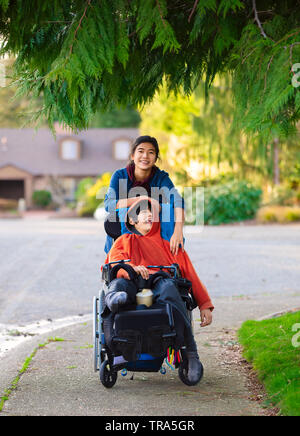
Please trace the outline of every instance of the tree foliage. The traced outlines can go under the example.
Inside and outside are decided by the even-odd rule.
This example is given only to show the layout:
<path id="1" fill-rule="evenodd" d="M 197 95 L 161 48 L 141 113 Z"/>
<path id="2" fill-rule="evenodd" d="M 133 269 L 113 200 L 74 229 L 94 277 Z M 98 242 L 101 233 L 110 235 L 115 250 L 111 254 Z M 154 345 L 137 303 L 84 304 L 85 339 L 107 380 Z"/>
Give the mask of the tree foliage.
<path id="1" fill-rule="evenodd" d="M 234 107 L 232 85 L 232 79 L 228 74 L 216 77 L 209 91 L 209 101 L 205 102 L 204 84 L 200 83 L 193 93 L 189 96 L 179 93 L 167 92 L 166 86 L 162 86 L 151 103 L 146 105 L 141 113 L 142 121 L 140 127 L 142 134 L 149 134 L 158 138 L 163 160 L 158 164 L 166 169 L 179 184 L 202 185 L 225 181 L 229 178 L 254 180 L 259 183 L 272 181 L 274 176 L 274 153 L 272 141 L 265 142 L 263 136 L 250 137 L 238 128 L 234 122 Z M 295 183 L 298 187 L 297 167 L 300 157 L 299 143 L 296 136 L 281 141 L 280 160 L 279 164 L 282 181 L 292 180 L 292 174 L 294 174 Z"/>
<path id="2" fill-rule="evenodd" d="M 233 78 L 233 94 L 236 102 L 235 115 L 236 124 L 243 127 L 247 133 L 257 132 L 267 141 L 270 137 L 285 138 L 296 133 L 296 123 L 299 119 L 300 111 L 300 90 L 292 85 L 293 65 L 300 61 L 300 25 L 299 18 L 300 2 L 293 2 L 294 6 L 298 3 L 298 12 L 294 11 L 289 2 L 281 2 L 282 15 L 278 14 L 276 6 L 258 15 L 265 22 L 258 27 L 256 22 L 249 23 L 243 30 L 240 40 L 235 46 L 231 59 Z"/>
<path id="3" fill-rule="evenodd" d="M 133 128 L 133 127 L 137 128 L 139 125 L 141 120 L 140 115 L 138 111 L 132 107 L 127 107 L 122 109 L 112 108 L 108 111 L 104 111 L 98 110 L 95 114 L 91 119 L 89 123 L 89 128 Z"/>
<path id="4" fill-rule="evenodd" d="M 48 2 L 17 0 L 0 0 L 0 33 L 3 39 L 2 52 L 17 56 L 15 67 L 15 79 L 21 94 L 31 92 L 36 96 L 43 95 L 44 110 L 36 115 L 45 117 L 51 126 L 55 120 L 74 128 L 86 128 L 92 116 L 98 109 L 107 110 L 112 107 L 130 105 L 137 107 L 151 101 L 156 91 L 165 79 L 168 90 L 176 93 L 181 87 L 187 95 L 194 90 L 201 79 L 205 78 L 206 94 L 217 73 L 229 70 L 233 73 L 235 99 L 238 110 L 236 119 L 248 131 L 281 134 L 290 134 L 299 118 L 299 92 L 291 84 L 290 69 L 298 54 L 300 47 L 298 42 L 300 13 L 299 0 L 274 1 L 270 0 L 146 0 L 52 0 Z M 241 120 L 243 112 L 246 119 Z"/>
<path id="5" fill-rule="evenodd" d="M 31 127 L 30 122 L 32 115 L 42 109 L 43 104 L 43 100 L 41 96 L 35 99 L 31 98 L 31 95 L 27 96 L 16 96 L 17 89 L 15 84 L 14 86 L 9 78 L 11 74 L 11 66 L 13 61 L 11 59 L 7 59 L 3 62 L 5 77 L 5 86 L 0 87 L 0 127 L 5 128 L 10 128 Z M 45 120 L 40 119 L 40 126 L 45 127 L 47 126 Z"/>

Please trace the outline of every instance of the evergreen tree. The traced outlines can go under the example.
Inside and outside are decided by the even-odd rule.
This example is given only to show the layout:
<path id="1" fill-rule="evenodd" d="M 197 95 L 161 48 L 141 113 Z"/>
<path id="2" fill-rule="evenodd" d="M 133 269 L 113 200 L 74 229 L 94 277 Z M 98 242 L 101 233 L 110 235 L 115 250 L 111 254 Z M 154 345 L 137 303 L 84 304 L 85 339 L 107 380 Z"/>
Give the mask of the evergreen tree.
<path id="1" fill-rule="evenodd" d="M 217 76 L 210 89 L 210 95 L 209 102 L 205 103 L 204 86 L 202 82 L 188 98 L 183 93 L 168 93 L 165 85 L 159 90 L 151 103 L 146 105 L 141 113 L 142 121 L 140 127 L 142 134 L 149 134 L 158 138 L 161 150 L 162 160 L 159 164 L 170 173 L 179 184 L 210 184 L 230 178 L 247 179 L 260 183 L 264 181 L 269 182 L 275 181 L 274 143 L 265 143 L 262 137 L 249 137 L 234 125 L 234 105 L 232 95 L 232 81 L 230 75 Z M 281 181 L 287 181 L 289 177 L 289 172 L 293 172 L 300 156 L 299 146 L 296 138 L 292 137 L 281 142 L 280 158 L 277 162 L 278 166 L 277 172 L 281 174 Z"/>
<path id="2" fill-rule="evenodd" d="M 129 106 L 123 109 L 113 108 L 108 111 L 103 111 L 99 110 L 93 115 L 89 124 L 89 128 L 131 128 L 135 127 L 136 129 L 139 125 L 141 120 L 139 113 L 132 107 Z"/>
<path id="3" fill-rule="evenodd" d="M 0 32 L 3 42 L 1 52 L 16 56 L 15 79 L 20 92 L 43 96 L 44 108 L 37 116 L 43 115 L 50 125 L 56 120 L 75 129 L 86 128 L 97 109 L 107 110 L 111 108 L 142 105 L 152 100 L 155 92 L 165 79 L 168 91 L 178 92 L 181 88 L 189 95 L 197 86 L 201 78 L 205 78 L 206 94 L 217 73 L 229 70 L 233 76 L 233 87 L 236 106 L 236 123 L 244 128 L 246 132 L 258 133 L 269 141 L 295 132 L 295 125 L 299 117 L 299 88 L 293 87 L 291 68 L 299 60 L 300 48 L 299 38 L 300 0 L 184 0 L 53 0 L 46 2 L 38 0 L 0 0 Z"/>
<path id="4" fill-rule="evenodd" d="M 2 69 L 3 75 L 3 85 L 0 89 L 0 127 L 5 128 L 35 127 L 30 125 L 31 114 L 36 113 L 40 110 L 42 110 L 43 102 L 41 97 L 33 99 L 28 96 L 18 96 L 16 85 L 12 85 L 9 77 L 11 73 L 11 66 L 13 61 L 11 59 L 7 59 L 0 64 L 5 68 Z M 46 127 L 47 123 L 41 119 L 39 125 L 41 127 Z"/>

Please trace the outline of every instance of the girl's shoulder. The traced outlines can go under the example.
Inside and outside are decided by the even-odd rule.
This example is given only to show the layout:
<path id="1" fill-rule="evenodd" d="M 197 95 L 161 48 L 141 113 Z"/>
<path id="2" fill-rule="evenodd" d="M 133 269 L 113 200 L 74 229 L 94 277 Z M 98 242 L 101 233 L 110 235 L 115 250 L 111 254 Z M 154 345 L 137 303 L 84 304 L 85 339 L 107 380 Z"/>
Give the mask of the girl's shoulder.
<path id="1" fill-rule="evenodd" d="M 164 171 L 157 167 L 157 169 L 153 177 L 151 185 L 153 186 L 157 186 L 162 184 L 166 179 L 169 179 L 169 175 L 168 172 Z"/>
<path id="2" fill-rule="evenodd" d="M 114 171 L 112 175 L 112 179 L 113 177 L 116 178 L 128 178 L 128 175 L 126 167 L 125 168 L 121 168 Z"/>
<path id="3" fill-rule="evenodd" d="M 111 177 L 110 184 L 111 186 L 116 187 L 114 186 L 119 186 L 119 180 L 122 179 L 127 179 L 128 181 L 128 176 L 127 169 L 125 168 L 120 168 L 122 169 L 118 169 L 113 172 Z"/>

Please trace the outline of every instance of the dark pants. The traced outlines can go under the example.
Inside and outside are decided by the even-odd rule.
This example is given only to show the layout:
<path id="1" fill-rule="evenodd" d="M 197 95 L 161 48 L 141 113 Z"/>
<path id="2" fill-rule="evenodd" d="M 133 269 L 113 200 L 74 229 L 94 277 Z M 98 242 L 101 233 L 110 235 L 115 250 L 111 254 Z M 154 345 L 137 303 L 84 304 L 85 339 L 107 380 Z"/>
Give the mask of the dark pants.
<path id="1" fill-rule="evenodd" d="M 159 278 L 154 283 L 152 287 L 152 291 L 154 295 L 154 303 L 157 305 L 165 305 L 168 303 L 172 306 L 175 327 L 176 331 L 184 338 L 184 342 L 188 351 L 196 351 L 197 349 L 192 330 L 191 325 L 186 306 L 183 301 L 173 279 L 171 278 Z M 113 280 L 109 285 L 109 291 L 106 295 L 106 301 L 108 302 L 110 297 L 115 293 L 122 291 L 127 293 L 128 297 L 128 304 L 123 308 L 125 309 L 136 305 L 136 295 L 139 289 L 134 282 L 123 278 L 119 278 Z"/>

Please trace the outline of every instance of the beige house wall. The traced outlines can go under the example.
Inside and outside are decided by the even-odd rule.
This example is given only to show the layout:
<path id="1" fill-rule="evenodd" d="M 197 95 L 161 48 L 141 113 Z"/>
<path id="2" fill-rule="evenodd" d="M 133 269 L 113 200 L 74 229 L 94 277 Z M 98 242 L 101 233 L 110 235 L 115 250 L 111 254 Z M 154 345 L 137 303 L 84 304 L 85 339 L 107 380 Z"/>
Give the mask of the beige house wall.
<path id="1" fill-rule="evenodd" d="M 50 176 L 40 176 L 34 178 L 34 182 L 33 191 L 38 190 L 47 190 L 51 192 L 53 201 L 59 204 L 65 204 L 66 199 L 71 200 L 75 199 L 74 195 L 75 195 L 76 188 L 79 182 L 84 177 Z"/>
<path id="2" fill-rule="evenodd" d="M 33 192 L 36 190 L 49 190 L 49 184 L 47 178 L 48 177 L 34 177 L 33 184 Z"/>

